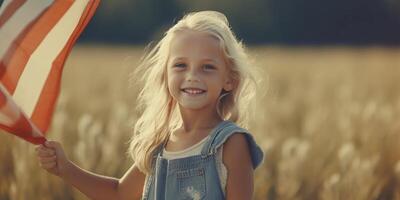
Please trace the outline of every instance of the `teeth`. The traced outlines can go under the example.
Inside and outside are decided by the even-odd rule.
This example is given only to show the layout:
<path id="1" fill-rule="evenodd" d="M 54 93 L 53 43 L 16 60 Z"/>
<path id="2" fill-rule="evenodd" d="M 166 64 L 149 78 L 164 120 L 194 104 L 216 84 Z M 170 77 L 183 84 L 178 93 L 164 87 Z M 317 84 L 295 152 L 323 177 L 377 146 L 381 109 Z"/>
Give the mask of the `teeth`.
<path id="1" fill-rule="evenodd" d="M 184 92 L 192 94 L 199 94 L 205 92 L 203 90 L 189 89 L 184 89 Z"/>

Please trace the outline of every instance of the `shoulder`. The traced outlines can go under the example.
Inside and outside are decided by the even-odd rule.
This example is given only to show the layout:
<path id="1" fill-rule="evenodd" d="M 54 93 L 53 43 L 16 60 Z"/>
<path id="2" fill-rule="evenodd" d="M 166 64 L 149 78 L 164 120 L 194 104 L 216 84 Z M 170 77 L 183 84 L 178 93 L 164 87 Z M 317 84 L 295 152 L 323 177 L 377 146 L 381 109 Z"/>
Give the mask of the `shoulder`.
<path id="1" fill-rule="evenodd" d="M 261 164 L 264 158 L 264 154 L 262 150 L 252 135 L 248 130 L 241 127 L 232 122 L 226 124 L 226 126 L 221 129 L 213 142 L 213 147 L 216 149 L 223 145 L 224 147 L 224 152 L 223 156 L 227 160 L 231 156 L 237 160 L 241 160 L 236 158 L 240 156 L 246 156 L 246 158 L 249 158 L 254 169 Z"/>
<path id="2" fill-rule="evenodd" d="M 229 137 L 228 137 L 223 146 L 224 146 L 224 150 L 227 151 L 229 150 L 229 152 L 239 153 L 241 151 L 245 150 L 249 150 L 248 147 L 247 140 L 245 135 L 240 133 L 241 132 L 235 132 Z"/>
<path id="3" fill-rule="evenodd" d="M 247 167 L 252 168 L 251 155 L 248 143 L 245 135 L 240 133 L 241 132 L 236 132 L 233 134 L 228 138 L 227 139 L 223 145 L 223 160 L 225 165 L 229 168 L 236 167 L 234 166 L 240 165 L 243 167 Z"/>

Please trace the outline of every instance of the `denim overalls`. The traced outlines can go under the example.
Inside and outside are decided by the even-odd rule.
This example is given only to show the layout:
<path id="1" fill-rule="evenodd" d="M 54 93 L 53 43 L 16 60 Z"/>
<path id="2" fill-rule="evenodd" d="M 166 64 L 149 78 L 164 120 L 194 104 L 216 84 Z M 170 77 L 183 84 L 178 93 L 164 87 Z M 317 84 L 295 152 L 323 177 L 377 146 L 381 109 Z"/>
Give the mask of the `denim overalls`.
<path id="1" fill-rule="evenodd" d="M 160 146 L 154 156 L 153 165 L 153 173 L 149 174 L 145 185 L 142 200 L 198 200 L 202 199 L 213 200 L 222 200 L 224 197 L 220 182 L 216 164 L 216 153 L 218 148 L 226 141 L 228 137 L 235 133 L 241 133 L 245 135 L 248 142 L 254 169 L 263 161 L 263 153 L 261 149 L 255 142 L 253 138 L 246 129 L 241 128 L 231 121 L 222 121 L 211 131 L 210 136 L 205 143 L 202 149 L 201 154 L 183 158 L 169 160 L 162 158 L 162 150 L 166 143 Z"/>

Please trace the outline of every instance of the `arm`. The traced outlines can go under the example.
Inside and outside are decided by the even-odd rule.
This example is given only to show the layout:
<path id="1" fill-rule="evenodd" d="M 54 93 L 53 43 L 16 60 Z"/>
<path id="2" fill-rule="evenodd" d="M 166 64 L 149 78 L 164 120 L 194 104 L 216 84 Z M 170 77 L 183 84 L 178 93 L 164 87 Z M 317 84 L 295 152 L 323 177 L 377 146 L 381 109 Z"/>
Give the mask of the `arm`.
<path id="1" fill-rule="evenodd" d="M 120 200 L 136 199 L 140 199 L 142 196 L 145 178 L 147 176 L 140 171 L 138 169 L 135 165 L 132 165 L 132 166 L 119 181 L 119 194 Z"/>
<path id="2" fill-rule="evenodd" d="M 72 162 L 70 161 L 60 175 L 63 180 L 77 189 L 91 199 L 98 200 L 114 199 L 118 199 L 118 190 L 119 184 L 118 179 L 95 174 L 81 168 Z"/>
<path id="3" fill-rule="evenodd" d="M 223 162 L 227 169 L 228 173 L 227 183 L 226 188 L 226 200 L 247 200 L 252 199 L 253 195 L 253 189 L 254 185 L 253 178 L 253 170 L 250 153 L 246 138 L 243 134 L 234 134 L 230 136 L 224 145 L 223 156 Z"/>
<path id="4" fill-rule="evenodd" d="M 38 146 L 36 149 L 40 162 L 41 167 L 47 170 L 48 172 L 58 176 L 68 183 L 76 188 L 91 199 L 101 200 L 103 199 L 112 200 L 139 199 L 141 196 L 141 192 L 143 188 L 145 175 L 138 170 L 134 165 L 126 172 L 124 176 L 120 179 L 98 175 L 85 170 L 79 167 L 68 159 L 65 155 L 62 147 L 60 143 L 50 140 L 46 147 L 42 145 Z"/>
<path id="5" fill-rule="evenodd" d="M 116 199 L 121 200 L 127 200 L 140 199 L 142 194 L 143 187 L 144 185 L 145 175 L 139 171 L 135 165 L 132 165 L 130 169 L 125 173 L 123 177 L 119 180 L 115 178 L 98 175 L 85 170 L 80 168 L 71 162 L 72 166 L 67 169 L 68 170 L 62 178 L 73 186 L 79 190 L 91 199 L 106 200 Z"/>

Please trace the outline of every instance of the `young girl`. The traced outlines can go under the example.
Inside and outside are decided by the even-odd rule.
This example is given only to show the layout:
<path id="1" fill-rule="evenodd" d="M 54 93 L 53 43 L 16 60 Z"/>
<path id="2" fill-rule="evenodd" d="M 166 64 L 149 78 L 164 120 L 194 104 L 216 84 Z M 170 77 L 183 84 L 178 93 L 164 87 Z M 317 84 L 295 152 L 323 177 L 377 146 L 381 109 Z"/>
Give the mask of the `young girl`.
<path id="1" fill-rule="evenodd" d="M 255 97 L 256 81 L 244 49 L 234 36 L 224 15 L 214 11 L 204 11 L 189 14 L 167 31 L 162 39 L 144 58 L 137 72 L 143 72 L 142 79 L 144 86 L 138 97 L 138 108 L 144 108 L 143 113 L 136 123 L 129 150 L 135 162 L 123 177 L 119 179 L 97 175 L 79 168 L 66 157 L 60 143 L 52 140 L 36 148 L 42 168 L 60 177 L 92 199 L 144 199 L 148 200 L 203 199 L 215 200 L 222 199 L 236 199 L 245 200 L 252 199 L 253 191 L 253 170 L 263 161 L 263 152 L 245 127 L 248 123 L 249 103 Z"/>

